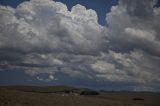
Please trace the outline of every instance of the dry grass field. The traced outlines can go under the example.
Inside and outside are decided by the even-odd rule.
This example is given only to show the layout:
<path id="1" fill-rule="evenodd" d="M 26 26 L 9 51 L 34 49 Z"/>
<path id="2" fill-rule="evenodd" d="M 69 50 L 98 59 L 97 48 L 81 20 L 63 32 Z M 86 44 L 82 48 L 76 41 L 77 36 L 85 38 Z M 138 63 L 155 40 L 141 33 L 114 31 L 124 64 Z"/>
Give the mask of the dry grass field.
<path id="1" fill-rule="evenodd" d="M 55 93 L 57 91 L 64 91 L 69 90 L 74 88 L 70 87 L 0 87 L 0 106 L 160 106 L 160 94 L 158 93 L 150 93 L 122 92 L 100 92 L 100 94 L 98 95 L 79 95 L 78 92 L 80 89 L 77 90 L 77 93 L 71 93 L 66 94 L 65 92 Z"/>

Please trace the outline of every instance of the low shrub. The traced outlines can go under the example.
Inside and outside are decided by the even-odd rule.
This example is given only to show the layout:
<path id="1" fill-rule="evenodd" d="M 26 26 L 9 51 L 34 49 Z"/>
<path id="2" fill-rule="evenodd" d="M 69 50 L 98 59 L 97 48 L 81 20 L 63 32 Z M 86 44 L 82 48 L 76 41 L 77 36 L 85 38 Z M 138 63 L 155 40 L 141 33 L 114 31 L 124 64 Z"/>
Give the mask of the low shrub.
<path id="1" fill-rule="evenodd" d="M 95 91 L 82 91 L 81 90 L 80 95 L 99 95 L 99 92 Z"/>

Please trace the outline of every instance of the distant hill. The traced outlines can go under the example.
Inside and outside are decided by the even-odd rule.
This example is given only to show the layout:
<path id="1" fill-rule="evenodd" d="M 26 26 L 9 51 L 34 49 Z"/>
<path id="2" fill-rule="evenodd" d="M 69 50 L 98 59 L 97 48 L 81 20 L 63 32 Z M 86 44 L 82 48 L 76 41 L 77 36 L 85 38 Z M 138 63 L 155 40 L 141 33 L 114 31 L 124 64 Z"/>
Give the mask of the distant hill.
<path id="1" fill-rule="evenodd" d="M 4 86 L 0 88 L 11 90 L 15 90 L 27 92 L 32 92 L 47 93 L 53 93 L 59 91 L 76 90 L 75 89 L 77 88 L 66 86 Z"/>

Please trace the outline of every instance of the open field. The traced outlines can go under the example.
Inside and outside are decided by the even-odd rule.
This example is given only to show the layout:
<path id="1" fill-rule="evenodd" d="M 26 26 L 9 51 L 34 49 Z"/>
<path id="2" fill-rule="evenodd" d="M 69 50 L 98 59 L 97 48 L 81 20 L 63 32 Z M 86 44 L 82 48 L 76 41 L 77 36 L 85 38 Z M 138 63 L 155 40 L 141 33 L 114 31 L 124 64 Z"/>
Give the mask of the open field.
<path id="1" fill-rule="evenodd" d="M 0 106 L 160 106 L 160 94 L 158 93 L 154 93 L 126 92 L 99 92 L 99 95 L 80 95 L 79 92 L 80 92 L 84 89 L 75 89 L 71 87 L 64 87 L 60 86 L 54 87 L 29 87 L 25 86 L 21 87 L 16 86 L 14 87 L 0 87 Z M 70 91 L 73 90 L 75 91 L 71 93 L 65 91 Z"/>

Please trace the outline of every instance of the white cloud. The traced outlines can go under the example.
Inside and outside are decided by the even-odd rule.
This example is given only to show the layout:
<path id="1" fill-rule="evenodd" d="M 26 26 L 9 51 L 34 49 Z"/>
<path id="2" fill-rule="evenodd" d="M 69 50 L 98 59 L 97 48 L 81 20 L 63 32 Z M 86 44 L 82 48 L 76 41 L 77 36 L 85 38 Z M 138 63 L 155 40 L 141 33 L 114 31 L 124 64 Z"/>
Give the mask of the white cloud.
<path id="1" fill-rule="evenodd" d="M 145 39 L 151 41 L 155 40 L 154 32 L 149 32 L 144 30 L 144 31 L 139 29 L 127 28 L 125 29 L 125 33 L 130 35 L 134 37 L 140 38 L 141 39 Z"/>
<path id="2" fill-rule="evenodd" d="M 49 79 L 52 80 L 54 80 L 55 79 L 53 75 L 49 75 Z"/>
<path id="3" fill-rule="evenodd" d="M 38 76 L 37 77 L 36 76 L 37 80 L 45 82 L 49 82 L 54 80 L 58 80 L 56 79 L 55 79 L 53 75 L 50 75 L 46 78 Z"/>
<path id="4" fill-rule="evenodd" d="M 109 73 L 115 73 L 113 72 L 117 70 L 116 69 L 113 63 L 111 63 L 113 64 L 102 61 L 97 61 L 96 63 L 92 64 L 91 65 L 92 69 L 95 70 L 95 71 L 103 74 L 104 72 L 104 74 Z"/>
<path id="5" fill-rule="evenodd" d="M 61 60 L 57 59 L 53 59 L 53 63 L 57 65 L 63 65 L 63 62 Z"/>
<path id="6" fill-rule="evenodd" d="M 97 14 L 94 10 L 90 9 L 88 10 L 83 6 L 80 5 L 80 4 L 76 4 L 78 5 L 72 7 L 71 12 L 71 14 L 73 14 L 72 18 L 78 19 L 75 21 L 85 21 L 83 22 L 89 21 L 93 22 L 97 24 L 98 19 Z"/>

